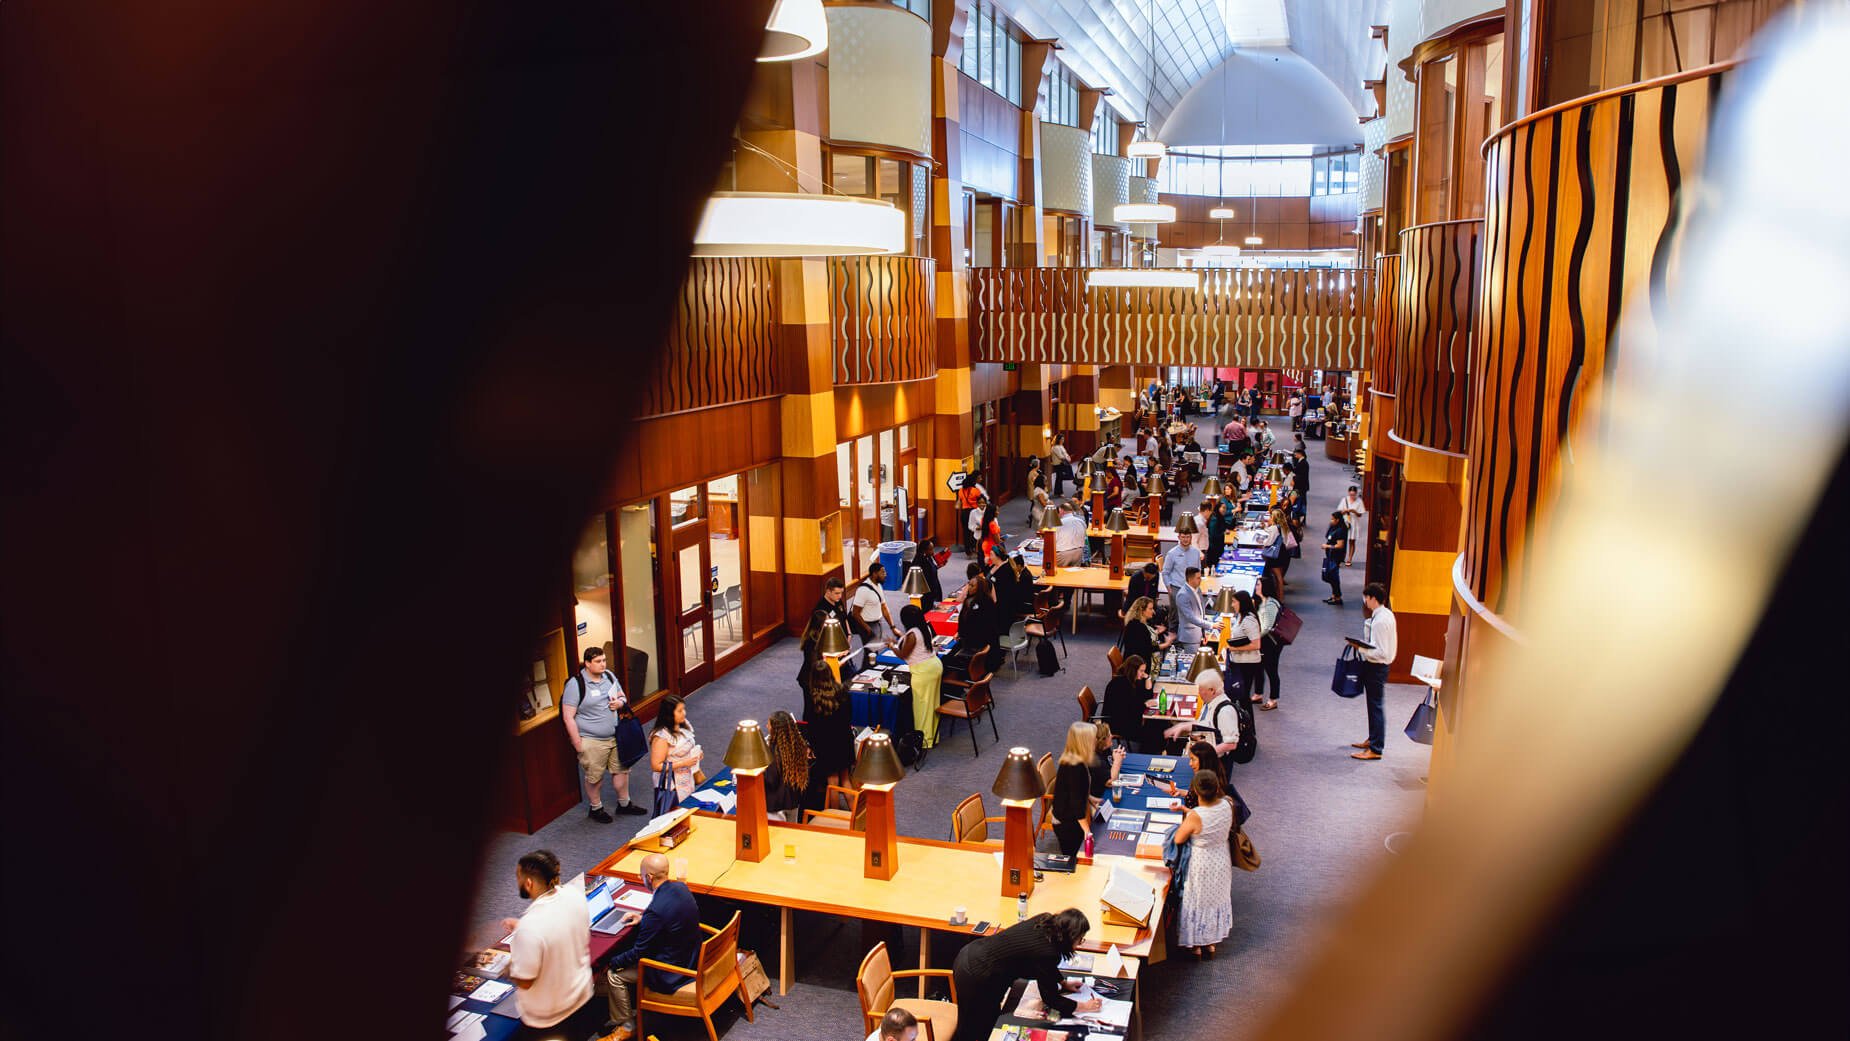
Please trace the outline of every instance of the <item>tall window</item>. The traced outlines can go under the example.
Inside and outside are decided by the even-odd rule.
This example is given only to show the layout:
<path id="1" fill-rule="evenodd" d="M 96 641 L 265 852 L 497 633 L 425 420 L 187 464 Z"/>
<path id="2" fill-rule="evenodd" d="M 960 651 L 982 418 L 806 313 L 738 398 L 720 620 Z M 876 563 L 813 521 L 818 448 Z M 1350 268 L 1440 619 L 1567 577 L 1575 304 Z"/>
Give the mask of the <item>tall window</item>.
<path id="1" fill-rule="evenodd" d="M 830 182 L 834 190 L 842 194 L 884 200 L 906 214 L 908 253 L 917 256 L 926 255 L 929 249 L 930 220 L 929 211 L 929 170 L 924 163 L 905 162 L 895 158 L 833 151 L 829 159 Z"/>
<path id="2" fill-rule="evenodd" d="M 990 0 L 974 0 L 966 27 L 960 70 L 1019 107 L 1022 102 L 1022 43 L 1011 33 L 1006 15 L 998 10 Z"/>
<path id="3" fill-rule="evenodd" d="M 1048 77 L 1044 93 L 1044 99 L 1040 102 L 1039 113 L 1043 121 L 1076 127 L 1078 123 L 1078 82 L 1063 64 L 1056 63 L 1053 73 Z"/>
<path id="4" fill-rule="evenodd" d="M 1323 154 L 1313 157 L 1312 164 L 1311 194 L 1315 196 L 1338 195 L 1359 191 L 1361 154 L 1358 150 Z"/>
<path id="5" fill-rule="evenodd" d="M 1166 193 L 1221 197 L 1253 196 L 1266 197 L 1301 197 L 1313 194 L 1313 147 L 1286 145 L 1258 145 L 1254 146 L 1200 146 L 1184 152 L 1172 150 L 1161 165 L 1157 180 L 1159 190 Z"/>
<path id="6" fill-rule="evenodd" d="M 1108 105 L 1102 103 L 1097 106 L 1092 127 L 1092 150 L 1095 154 L 1106 155 L 1119 155 L 1118 143 L 1119 121 Z"/>

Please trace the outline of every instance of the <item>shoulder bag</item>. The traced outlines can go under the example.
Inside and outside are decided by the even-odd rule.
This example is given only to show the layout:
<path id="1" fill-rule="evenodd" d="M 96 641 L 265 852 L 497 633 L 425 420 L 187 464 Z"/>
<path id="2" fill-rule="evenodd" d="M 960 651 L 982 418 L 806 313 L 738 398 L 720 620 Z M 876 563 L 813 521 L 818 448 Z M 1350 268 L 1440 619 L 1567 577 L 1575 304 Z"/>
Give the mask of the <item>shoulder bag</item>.
<path id="1" fill-rule="evenodd" d="M 672 812 L 679 806 L 680 800 L 674 784 L 672 765 L 672 748 L 664 757 L 663 767 L 657 775 L 653 797 L 652 815 L 656 817 Z"/>
<path id="2" fill-rule="evenodd" d="M 1301 630 L 1303 620 L 1293 610 L 1281 604 L 1272 629 L 1272 635 L 1283 645 L 1289 645 L 1293 643 Z"/>
<path id="3" fill-rule="evenodd" d="M 1363 686 L 1361 678 L 1361 667 L 1364 663 L 1359 652 L 1352 646 L 1345 645 L 1336 663 L 1332 683 L 1332 691 L 1342 698 L 1353 698 L 1363 694 Z"/>

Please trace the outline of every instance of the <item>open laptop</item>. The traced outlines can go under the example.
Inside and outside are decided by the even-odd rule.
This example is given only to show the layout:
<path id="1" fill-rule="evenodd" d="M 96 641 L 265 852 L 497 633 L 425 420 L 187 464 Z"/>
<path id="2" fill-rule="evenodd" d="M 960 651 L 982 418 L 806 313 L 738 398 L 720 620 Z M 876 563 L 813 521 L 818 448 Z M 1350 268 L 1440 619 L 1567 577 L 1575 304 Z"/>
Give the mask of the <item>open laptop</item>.
<path id="1" fill-rule="evenodd" d="M 587 893 L 587 909 L 590 916 L 592 931 L 607 935 L 614 935 L 622 929 L 621 920 L 625 910 L 616 906 L 613 901 L 616 884 L 608 881 L 599 883 Z"/>

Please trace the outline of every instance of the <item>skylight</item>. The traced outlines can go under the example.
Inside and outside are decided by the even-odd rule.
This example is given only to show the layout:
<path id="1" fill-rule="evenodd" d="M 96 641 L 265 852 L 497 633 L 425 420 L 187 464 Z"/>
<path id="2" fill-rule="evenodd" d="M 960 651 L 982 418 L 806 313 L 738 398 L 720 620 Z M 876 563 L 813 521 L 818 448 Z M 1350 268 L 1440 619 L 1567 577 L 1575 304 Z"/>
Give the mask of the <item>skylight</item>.
<path id="1" fill-rule="evenodd" d="M 1289 29 L 1283 0 L 1217 0 L 1229 41 L 1236 47 L 1284 46 L 1289 43 Z"/>

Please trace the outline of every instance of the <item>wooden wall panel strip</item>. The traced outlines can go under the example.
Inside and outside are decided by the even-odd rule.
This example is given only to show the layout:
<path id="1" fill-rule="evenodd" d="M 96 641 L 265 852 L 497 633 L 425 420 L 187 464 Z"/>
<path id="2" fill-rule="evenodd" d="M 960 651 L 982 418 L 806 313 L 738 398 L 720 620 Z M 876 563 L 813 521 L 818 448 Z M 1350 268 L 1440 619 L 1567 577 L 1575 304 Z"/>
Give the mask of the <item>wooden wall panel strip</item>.
<path id="1" fill-rule="evenodd" d="M 1674 273 L 1682 210 L 1691 203 L 1682 194 L 1703 154 L 1715 95 L 1731 71 L 1722 71 L 1596 96 L 1583 104 L 1560 107 L 1504 129 L 1486 145 L 1487 203 L 1481 246 L 1482 291 L 1476 329 L 1463 552 L 1456 575 L 1460 602 L 1506 630 L 1528 584 L 1530 535 L 1554 508 L 1563 469 L 1574 464 L 1576 444 L 1602 437 L 1611 387 L 1626 366 L 1650 355 L 1656 341 L 1657 307 L 1648 287 Z M 1627 314 L 1623 346 L 1615 342 L 1621 312 Z"/>
<path id="2" fill-rule="evenodd" d="M 660 360 L 646 388 L 640 416 L 664 415 L 779 394 L 776 349 L 780 321 L 774 261 L 761 258 L 698 258 L 693 260 L 680 292 Z"/>
<path id="3" fill-rule="evenodd" d="M 1408 228 L 1402 234 L 1395 325 L 1396 336 L 1393 386 L 1397 398 L 1392 436 L 1405 443 L 1454 456 L 1465 454 L 1475 313 L 1479 273 L 1481 220 L 1437 222 Z"/>
<path id="4" fill-rule="evenodd" d="M 1368 367 L 1373 326 L 1374 272 L 1362 269 L 1285 270 L 1273 269 L 1202 269 L 1200 289 L 1087 288 L 1085 268 L 990 268 L 971 271 L 971 309 L 975 357 L 981 361 L 1105 365 L 1161 365 L 1354 370 Z"/>
<path id="5" fill-rule="evenodd" d="M 936 265 L 932 258 L 909 256 L 868 256 L 830 259 L 827 264 L 834 382 L 838 385 L 902 382 L 933 377 L 937 372 Z"/>

